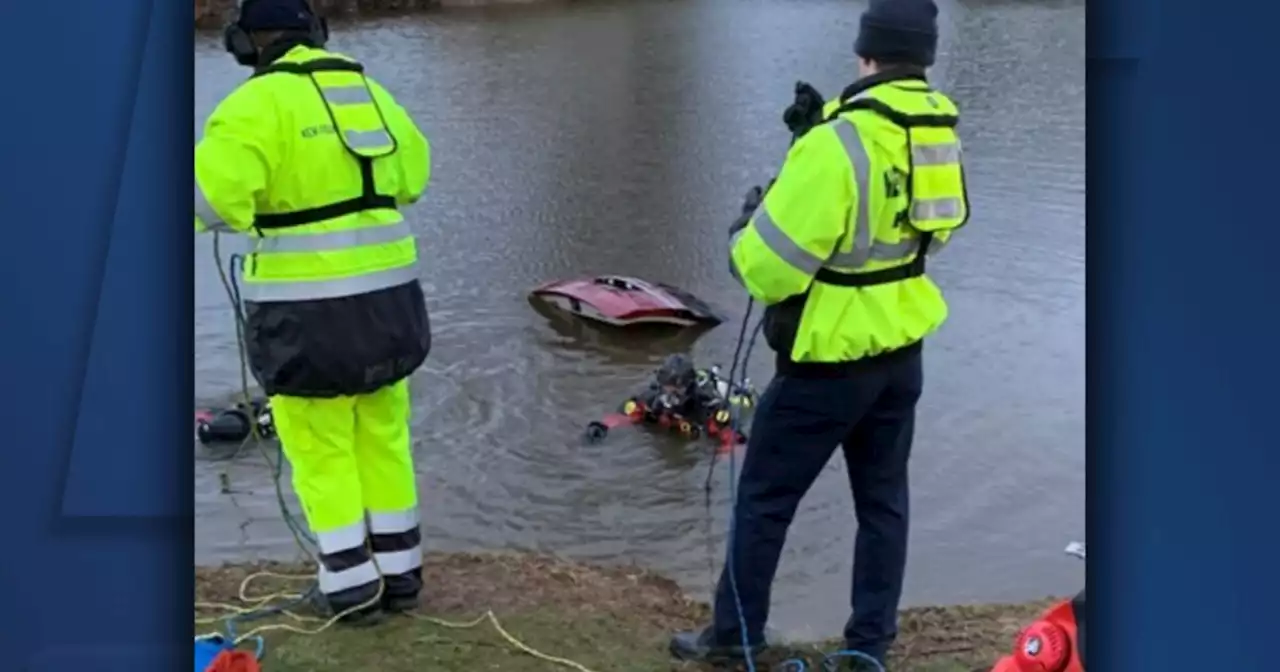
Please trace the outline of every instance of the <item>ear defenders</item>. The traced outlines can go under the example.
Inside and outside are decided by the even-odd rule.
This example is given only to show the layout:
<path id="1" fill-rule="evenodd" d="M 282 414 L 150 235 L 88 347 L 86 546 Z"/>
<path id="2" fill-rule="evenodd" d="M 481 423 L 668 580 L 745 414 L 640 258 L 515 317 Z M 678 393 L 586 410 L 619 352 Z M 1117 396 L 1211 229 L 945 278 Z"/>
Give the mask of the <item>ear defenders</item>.
<path id="1" fill-rule="evenodd" d="M 233 56 L 238 64 L 248 67 L 256 67 L 259 63 L 260 51 L 252 39 L 249 32 L 245 29 L 238 18 L 224 28 L 224 49 Z M 308 29 L 308 39 L 315 47 L 323 47 L 329 36 L 329 32 L 326 19 L 317 16 L 308 4 L 307 11 L 310 16 L 310 25 Z M 240 15 L 243 16 L 244 7 L 258 0 L 244 0 L 240 5 Z"/>

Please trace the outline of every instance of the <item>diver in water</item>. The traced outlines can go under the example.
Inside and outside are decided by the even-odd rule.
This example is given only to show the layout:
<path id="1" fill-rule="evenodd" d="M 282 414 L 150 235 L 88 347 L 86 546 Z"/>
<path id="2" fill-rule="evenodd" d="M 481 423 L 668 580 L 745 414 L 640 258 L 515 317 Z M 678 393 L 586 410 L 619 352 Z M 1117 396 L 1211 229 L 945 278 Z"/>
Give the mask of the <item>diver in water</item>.
<path id="1" fill-rule="evenodd" d="M 585 437 L 590 441 L 602 440 L 611 428 L 622 425 L 642 423 L 672 428 L 691 438 L 698 438 L 704 435 L 720 438 L 724 444 L 745 442 L 745 436 L 729 428 L 732 406 L 751 408 L 756 396 L 747 382 L 737 387 L 720 378 L 718 367 L 698 369 L 690 358 L 681 354 L 671 354 L 655 372 L 646 390 L 622 403 L 618 412 L 588 425 Z"/>

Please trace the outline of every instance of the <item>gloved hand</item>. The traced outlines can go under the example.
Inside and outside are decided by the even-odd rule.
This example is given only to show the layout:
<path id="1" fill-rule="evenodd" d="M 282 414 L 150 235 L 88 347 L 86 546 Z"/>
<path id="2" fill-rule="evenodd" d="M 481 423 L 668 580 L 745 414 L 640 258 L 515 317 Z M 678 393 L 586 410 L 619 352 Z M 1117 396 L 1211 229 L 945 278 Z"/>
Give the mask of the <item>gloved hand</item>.
<path id="1" fill-rule="evenodd" d="M 757 185 L 750 188 L 746 193 L 742 204 L 740 216 L 732 222 L 729 231 L 730 238 L 739 231 L 747 226 L 752 215 L 762 202 L 764 193 L 764 189 Z"/>
<path id="2" fill-rule="evenodd" d="M 608 433 L 608 427 L 603 423 L 597 421 L 589 423 L 583 435 L 584 442 L 589 443 L 595 443 L 604 439 Z"/>
<path id="3" fill-rule="evenodd" d="M 821 94 L 811 85 L 802 81 L 798 81 L 795 86 L 795 93 L 794 102 L 783 112 L 783 121 L 797 140 L 822 121 L 822 113 L 825 102 Z"/>
<path id="4" fill-rule="evenodd" d="M 748 215 L 754 212 L 761 204 L 766 189 L 757 185 L 750 188 L 744 195 L 741 212 Z"/>

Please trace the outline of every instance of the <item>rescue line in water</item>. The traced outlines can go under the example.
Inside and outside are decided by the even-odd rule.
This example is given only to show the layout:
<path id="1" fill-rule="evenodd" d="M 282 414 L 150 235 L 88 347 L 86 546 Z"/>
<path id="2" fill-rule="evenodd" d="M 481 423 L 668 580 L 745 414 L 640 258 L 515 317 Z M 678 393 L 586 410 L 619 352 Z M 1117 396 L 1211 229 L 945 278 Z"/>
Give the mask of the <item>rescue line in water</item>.
<path id="1" fill-rule="evenodd" d="M 596 277 L 549 282 L 532 289 L 529 297 L 570 315 L 616 326 L 628 326 L 642 324 L 667 324 L 681 327 L 704 326 L 712 327 L 722 323 L 723 317 L 707 303 L 684 290 L 670 285 L 623 276 L 607 275 Z"/>

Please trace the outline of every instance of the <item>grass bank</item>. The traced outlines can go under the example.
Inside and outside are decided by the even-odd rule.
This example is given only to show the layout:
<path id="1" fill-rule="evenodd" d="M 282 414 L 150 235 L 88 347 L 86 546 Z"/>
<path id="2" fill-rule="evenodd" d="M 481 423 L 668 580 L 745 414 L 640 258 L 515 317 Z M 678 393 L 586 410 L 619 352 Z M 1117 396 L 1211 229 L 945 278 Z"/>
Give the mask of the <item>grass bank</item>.
<path id="1" fill-rule="evenodd" d="M 637 567 L 588 567 L 549 557 L 505 554 L 435 554 L 426 556 L 422 614 L 459 622 L 474 620 L 490 609 L 507 632 L 533 649 L 573 661 L 594 672 L 640 672 L 701 669 L 673 663 L 665 650 L 669 632 L 704 624 L 709 608 L 687 597 L 674 582 Z M 546 672 L 569 669 L 526 654 L 504 639 L 488 620 L 468 628 L 452 628 L 404 615 L 369 628 L 332 627 L 318 635 L 304 635 L 277 629 L 281 624 L 313 630 L 321 624 L 279 617 L 238 625 L 239 633 L 268 624 L 266 669 L 270 672 L 323 672 L 327 670 L 378 670 L 382 672 L 420 672 L 424 670 L 500 670 L 504 672 Z M 1007 651 L 1019 627 L 1049 604 L 1045 601 L 1023 604 L 916 608 L 902 612 L 899 638 L 890 667 L 895 672 L 968 672 L 989 669 L 994 660 Z M 252 581 L 242 595 L 244 579 L 259 571 L 306 576 L 307 568 L 294 565 L 267 564 L 196 569 L 196 603 L 244 604 L 241 598 L 258 599 L 276 591 L 298 590 L 302 584 L 271 576 Z M 769 654 L 768 659 L 777 662 L 796 653 L 820 662 L 817 645 Z M 197 633 L 218 629 L 197 620 Z M 216 610 L 197 611 L 197 617 L 219 615 Z"/>

